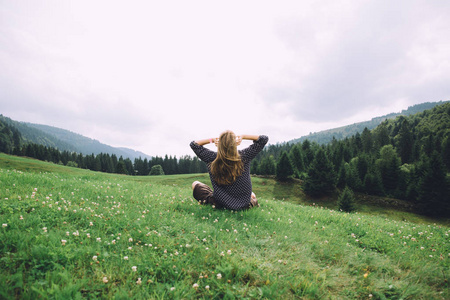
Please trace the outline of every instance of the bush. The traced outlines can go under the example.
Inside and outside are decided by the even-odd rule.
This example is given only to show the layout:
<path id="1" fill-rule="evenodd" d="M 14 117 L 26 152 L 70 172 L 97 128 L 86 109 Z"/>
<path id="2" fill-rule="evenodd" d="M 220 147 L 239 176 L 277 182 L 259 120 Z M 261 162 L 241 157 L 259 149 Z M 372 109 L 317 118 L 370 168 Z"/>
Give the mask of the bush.
<path id="1" fill-rule="evenodd" d="M 78 164 L 76 162 L 72 161 L 68 161 L 66 166 L 71 167 L 78 167 Z"/>
<path id="2" fill-rule="evenodd" d="M 151 169 L 149 175 L 165 175 L 164 171 L 161 165 L 153 165 Z"/>

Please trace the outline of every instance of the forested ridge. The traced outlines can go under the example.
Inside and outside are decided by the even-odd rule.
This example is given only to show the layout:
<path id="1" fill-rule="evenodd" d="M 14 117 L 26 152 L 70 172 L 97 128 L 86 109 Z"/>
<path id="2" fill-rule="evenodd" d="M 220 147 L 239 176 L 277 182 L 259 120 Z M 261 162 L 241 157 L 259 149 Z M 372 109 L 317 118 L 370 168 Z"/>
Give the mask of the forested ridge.
<path id="1" fill-rule="evenodd" d="M 70 131 L 52 126 L 15 121 L 7 117 L 0 115 L 0 122 L 7 125 L 11 128 L 15 128 L 20 132 L 22 144 L 28 144 L 32 143 L 58 149 L 61 151 L 65 151 L 81 153 L 85 155 L 105 153 L 114 154 L 118 157 L 122 156 L 133 160 L 140 157 L 149 159 L 152 157 L 146 154 L 127 148 L 121 148 L 109 146 L 98 141 Z"/>
<path id="2" fill-rule="evenodd" d="M 400 116 L 394 119 L 387 119 L 373 129 L 364 128 L 361 132 L 340 140 L 333 137 L 330 143 L 321 144 L 307 139 L 301 142 L 269 145 L 256 157 L 251 166 L 251 173 L 258 175 L 273 175 L 282 181 L 293 177 L 302 180 L 301 188 L 311 196 L 324 196 L 345 188 L 355 192 L 379 196 L 386 196 L 406 200 L 423 213 L 433 215 L 450 216 L 450 210 L 450 102 L 446 102 L 431 109 L 408 116 Z M 178 158 L 172 156 L 130 159 L 107 153 L 84 155 L 73 151 L 31 143 L 22 137 L 20 131 L 2 117 L 0 121 L 0 151 L 4 153 L 30 157 L 64 165 L 111 173 L 134 175 L 152 175 L 198 173 L 207 172 L 205 164 L 194 157 L 188 155 Z"/>
<path id="3" fill-rule="evenodd" d="M 372 195 L 387 196 L 410 201 L 420 212 L 435 215 L 450 216 L 450 191 L 449 187 L 450 157 L 450 103 L 447 102 L 431 109 L 409 116 L 386 120 L 372 130 L 365 128 L 362 132 L 341 140 L 334 139 L 324 146 L 308 140 L 294 144 L 271 145 L 265 148 L 252 163 L 251 173 L 262 175 L 276 175 L 281 181 L 292 176 L 303 180 L 303 190 L 313 196 L 321 196 L 332 192 L 337 188 L 342 189 L 348 187 L 354 191 Z M 289 165 L 287 168 L 285 156 L 287 156 Z"/>
<path id="4" fill-rule="evenodd" d="M 415 114 L 442 104 L 449 101 L 441 101 L 437 102 L 427 102 L 411 106 L 404 110 L 398 113 L 392 113 L 382 116 L 373 118 L 368 121 L 360 122 L 340 127 L 313 133 L 291 141 L 288 143 L 295 143 L 302 142 L 307 139 L 311 142 L 316 142 L 320 144 L 326 144 L 332 141 L 334 138 L 339 140 L 348 137 L 350 137 L 358 132 L 361 133 L 366 127 L 370 130 L 375 128 L 387 119 L 393 119 L 399 116 L 407 116 Z"/>
<path id="5" fill-rule="evenodd" d="M 36 143 L 24 138 L 20 131 L 15 125 L 23 123 L 12 121 L 8 118 L 0 116 L 0 152 L 21 156 L 25 156 L 58 164 L 98 171 L 109 173 L 114 173 L 132 175 L 150 175 L 202 173 L 207 171 L 205 164 L 200 161 L 197 157 L 185 156 L 178 158 L 174 156 L 165 155 L 164 157 L 155 156 L 150 158 L 144 158 L 138 157 L 133 160 L 127 157 L 119 156 L 113 153 L 83 154 L 64 144 L 54 144 L 52 139 L 48 139 L 46 134 L 42 135 L 42 132 L 36 133 L 39 137 L 36 139 L 44 143 Z M 32 134 L 36 129 L 25 125 L 27 133 Z"/>

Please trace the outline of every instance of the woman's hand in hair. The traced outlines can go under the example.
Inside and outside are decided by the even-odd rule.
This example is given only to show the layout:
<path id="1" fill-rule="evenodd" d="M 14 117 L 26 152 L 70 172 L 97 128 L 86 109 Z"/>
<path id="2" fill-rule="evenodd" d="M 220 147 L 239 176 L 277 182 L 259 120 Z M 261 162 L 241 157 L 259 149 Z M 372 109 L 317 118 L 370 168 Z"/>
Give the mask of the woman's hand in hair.
<path id="1" fill-rule="evenodd" d="M 219 142 L 219 138 L 214 138 L 212 139 L 216 147 L 217 147 Z"/>
<path id="2" fill-rule="evenodd" d="M 255 141 L 259 139 L 259 135 L 251 135 L 243 134 L 245 135 L 241 135 L 241 138 L 245 140 L 251 140 Z"/>
<path id="3" fill-rule="evenodd" d="M 243 138 L 241 137 L 243 136 L 236 136 L 236 143 L 238 147 L 241 143 Z"/>

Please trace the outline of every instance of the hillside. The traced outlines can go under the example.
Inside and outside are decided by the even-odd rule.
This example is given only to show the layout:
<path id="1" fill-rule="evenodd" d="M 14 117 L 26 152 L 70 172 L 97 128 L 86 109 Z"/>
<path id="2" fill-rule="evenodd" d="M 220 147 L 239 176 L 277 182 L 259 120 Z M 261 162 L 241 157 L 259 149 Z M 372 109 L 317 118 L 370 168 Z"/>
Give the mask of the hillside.
<path id="1" fill-rule="evenodd" d="M 20 133 L 23 139 L 22 143 L 34 143 L 36 144 L 59 149 L 61 151 L 77 152 L 86 155 L 94 154 L 95 155 L 102 153 L 114 154 L 118 157 L 129 158 L 133 160 L 140 157 L 150 159 L 151 156 L 128 148 L 118 147 L 113 147 L 102 143 L 98 141 L 64 129 L 45 125 L 22 122 L 15 121 L 0 114 L 0 122 L 7 124 L 11 127 L 16 128 Z"/>
<path id="2" fill-rule="evenodd" d="M 364 128 L 366 128 L 370 130 L 375 128 L 387 119 L 394 119 L 399 116 L 407 116 L 415 114 L 421 112 L 425 110 L 431 109 L 438 105 L 440 105 L 450 101 L 441 101 L 437 102 L 428 102 L 408 107 L 409 108 L 398 113 L 392 113 L 382 116 L 373 118 L 369 121 L 366 121 L 331 129 L 326 130 L 309 134 L 309 135 L 300 137 L 300 138 L 289 141 L 289 143 L 296 143 L 305 141 L 307 139 L 311 142 L 315 142 L 321 144 L 326 144 L 332 141 L 333 137 L 338 140 L 363 132 Z"/>
<path id="3" fill-rule="evenodd" d="M 7 117 L 0 115 L 0 123 L 7 125 L 11 128 L 15 128 L 20 133 L 21 139 L 20 143 L 22 144 L 33 143 L 59 149 L 61 151 L 79 152 L 82 151 L 73 145 L 58 139 L 50 134 L 42 131 L 42 130 L 28 126 L 26 123 L 15 121 Z"/>
<path id="4" fill-rule="evenodd" d="M 343 140 L 336 140 L 323 146 L 306 140 L 297 144 L 269 145 L 252 161 L 251 174 L 266 175 L 276 175 L 283 156 L 288 156 L 291 166 L 290 175 L 302 180 L 305 192 L 313 197 L 325 196 L 338 189 L 350 188 L 354 191 L 374 196 L 381 196 L 406 200 L 420 213 L 432 215 L 450 216 L 450 204 L 448 196 L 450 191 L 450 102 L 446 102 L 431 109 L 408 116 L 402 116 L 387 120 L 372 130 L 367 129 Z"/>
<path id="5" fill-rule="evenodd" d="M 237 212 L 213 209 L 209 206 L 199 206 L 192 198 L 189 182 L 196 178 L 203 178 L 204 174 L 151 177 L 138 177 L 104 174 L 0 154 L 0 215 L 2 222 L 0 241 L 0 298 L 50 298 L 183 299 L 225 298 L 270 299 L 449 299 L 450 249 L 448 242 L 449 226 L 393 220 L 387 217 L 356 213 L 348 214 L 316 206 L 299 205 L 270 198 L 271 194 L 259 193 L 260 208 Z"/>
<path id="6" fill-rule="evenodd" d="M 131 149 L 123 147 L 113 147 L 102 143 L 94 139 L 91 139 L 70 131 L 46 125 L 29 123 L 24 123 L 30 127 L 38 129 L 45 133 L 55 137 L 59 140 L 73 145 L 80 150 L 82 154 L 93 154 L 105 153 L 114 154 L 118 156 L 118 157 L 122 156 L 125 158 L 127 157 L 133 160 L 140 157 L 143 159 L 146 158 L 148 159 L 152 157 L 141 152 Z"/>

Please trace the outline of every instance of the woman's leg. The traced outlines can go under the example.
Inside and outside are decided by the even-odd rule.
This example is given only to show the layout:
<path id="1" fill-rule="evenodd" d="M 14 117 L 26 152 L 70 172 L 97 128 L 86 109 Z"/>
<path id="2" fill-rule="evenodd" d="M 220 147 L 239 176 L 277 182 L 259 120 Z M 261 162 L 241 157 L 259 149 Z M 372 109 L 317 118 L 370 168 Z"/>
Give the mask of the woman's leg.
<path id="1" fill-rule="evenodd" d="M 202 183 L 198 181 L 194 181 L 192 184 L 192 189 L 193 191 L 195 187 L 198 183 Z"/>
<path id="2" fill-rule="evenodd" d="M 194 181 L 192 185 L 193 193 L 193 197 L 202 204 L 209 204 L 216 205 L 215 200 L 213 194 L 213 190 L 208 186 L 198 181 Z"/>

